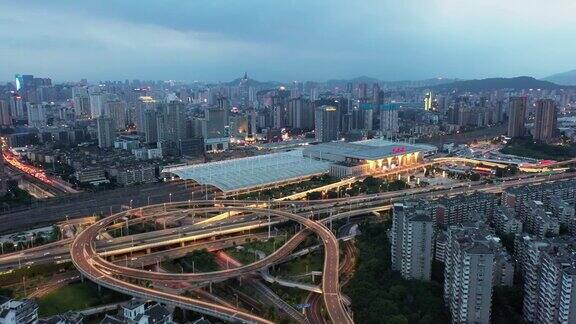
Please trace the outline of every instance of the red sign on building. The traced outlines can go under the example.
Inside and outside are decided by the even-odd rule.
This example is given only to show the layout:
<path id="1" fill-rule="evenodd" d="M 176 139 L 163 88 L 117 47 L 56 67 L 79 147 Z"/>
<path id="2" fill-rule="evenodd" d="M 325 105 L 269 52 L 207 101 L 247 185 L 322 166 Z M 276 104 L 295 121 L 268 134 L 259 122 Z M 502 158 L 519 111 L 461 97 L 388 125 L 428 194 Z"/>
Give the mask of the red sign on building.
<path id="1" fill-rule="evenodd" d="M 395 154 L 402 154 L 406 152 L 406 147 L 402 147 L 404 146 L 400 147 L 393 147 L 392 149 L 392 153 Z"/>

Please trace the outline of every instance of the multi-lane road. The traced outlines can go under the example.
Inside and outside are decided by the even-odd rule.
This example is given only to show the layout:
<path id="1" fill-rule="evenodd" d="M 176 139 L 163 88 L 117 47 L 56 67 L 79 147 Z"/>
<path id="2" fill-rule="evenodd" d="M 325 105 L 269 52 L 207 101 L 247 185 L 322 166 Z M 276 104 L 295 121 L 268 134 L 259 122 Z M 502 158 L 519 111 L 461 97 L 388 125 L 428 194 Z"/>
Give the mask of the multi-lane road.
<path id="1" fill-rule="evenodd" d="M 147 298 L 155 297 L 161 300 L 155 291 L 139 286 L 135 287 L 131 284 L 117 279 L 114 275 L 152 281 L 194 281 L 199 282 L 219 280 L 242 275 L 269 266 L 282 259 L 298 246 L 307 234 L 303 231 L 291 238 L 287 243 L 264 259 L 245 266 L 208 273 L 177 274 L 153 272 L 121 266 L 111 263 L 99 256 L 94 246 L 94 242 L 99 233 L 120 218 L 126 217 L 128 213 L 124 212 L 109 217 L 89 227 L 77 236 L 71 247 L 71 258 L 76 267 L 83 275 L 100 284 L 110 287 L 113 281 L 117 290 L 129 291 L 134 295 L 147 294 Z M 251 207 L 207 207 L 198 211 L 234 211 L 267 215 L 271 214 L 298 222 L 318 235 L 324 245 L 325 255 L 322 287 L 324 302 L 331 320 L 335 323 L 351 323 L 352 320 L 344 308 L 340 294 L 340 289 L 338 273 L 339 265 L 339 249 L 337 240 L 331 231 L 324 226 L 310 219 L 289 212 Z M 235 316 L 241 316 L 254 321 L 253 315 L 242 312 L 219 305 L 219 316 L 230 317 L 231 313 Z M 191 307 L 199 308 L 208 313 L 213 312 L 214 309 L 189 301 Z M 171 204 L 172 208 L 178 204 Z"/>
<path id="2" fill-rule="evenodd" d="M 411 189 L 400 192 L 391 192 L 347 198 L 309 202 L 270 202 L 268 206 L 261 202 L 242 202 L 230 200 L 204 201 L 185 201 L 191 197 L 188 190 L 184 202 L 161 204 L 138 208 L 139 213 L 133 213 L 135 209 L 118 213 L 97 222 L 78 235 L 72 244 L 70 251 L 72 260 L 81 273 L 104 286 L 137 296 L 174 304 L 229 320 L 236 319 L 241 321 L 262 323 L 267 321 L 247 312 L 225 306 L 208 303 L 157 291 L 126 282 L 120 278 L 135 278 L 154 282 L 167 281 L 182 281 L 209 282 L 243 275 L 266 267 L 287 257 L 303 240 L 308 233 L 302 230 L 274 253 L 255 263 L 237 268 L 202 274 L 169 274 L 136 269 L 105 260 L 101 255 L 112 253 L 103 248 L 108 242 L 111 249 L 122 253 L 190 240 L 192 236 L 202 237 L 200 231 L 205 230 L 205 237 L 238 232 L 232 229 L 242 229 L 249 222 L 257 222 L 257 228 L 269 225 L 266 221 L 250 219 L 248 215 L 259 215 L 263 220 L 270 214 L 276 222 L 280 218 L 295 221 L 318 235 L 325 249 L 322 289 L 322 297 L 329 316 L 333 323 L 351 323 L 352 319 L 343 306 L 338 275 L 339 263 L 339 250 L 337 240 L 328 228 L 331 220 L 389 208 L 392 202 L 408 198 L 431 198 L 439 196 L 453 195 L 474 190 L 489 192 L 498 192 L 509 187 L 549 181 L 561 180 L 574 177 L 575 173 L 565 173 L 547 176 L 513 177 L 497 184 L 487 184 L 479 182 L 473 182 L 450 187 L 444 186 Z M 167 211 L 176 211 L 179 207 L 181 212 L 191 209 L 198 213 L 210 213 L 221 212 L 226 217 L 202 223 L 205 229 L 196 227 L 189 231 L 185 227 L 174 229 L 167 229 L 144 234 L 134 242 L 134 238 L 119 238 L 116 243 L 95 240 L 106 228 L 124 223 L 124 218 L 138 216 L 133 221 L 140 221 L 166 216 Z M 22 263 L 22 256 L 35 253 L 38 258 L 53 259 L 57 256 L 41 247 L 18 255 L 18 263 Z M 320 221 L 315 221 L 309 218 L 314 211 L 331 212 L 331 216 Z M 67 249 L 66 242 L 60 242 L 48 249 Z M 224 218 L 227 224 L 219 224 Z M 0 257 L 0 263 L 8 256 Z M 178 199 L 172 194 L 169 199 Z M 234 221 L 244 218 L 240 223 Z"/>

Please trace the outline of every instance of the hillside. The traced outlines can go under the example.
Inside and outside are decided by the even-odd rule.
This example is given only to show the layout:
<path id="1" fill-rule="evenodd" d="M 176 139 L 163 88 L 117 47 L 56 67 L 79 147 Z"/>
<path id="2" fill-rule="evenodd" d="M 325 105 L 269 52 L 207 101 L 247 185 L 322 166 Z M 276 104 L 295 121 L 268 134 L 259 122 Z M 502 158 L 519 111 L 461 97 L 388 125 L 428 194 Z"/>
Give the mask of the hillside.
<path id="1" fill-rule="evenodd" d="M 552 75 L 548 77 L 544 78 L 544 80 L 556 83 L 555 84 L 576 86 L 576 69 L 569 71 Z"/>
<path id="2" fill-rule="evenodd" d="M 470 92 L 493 91 L 491 90 L 504 89 L 518 90 L 525 89 L 544 89 L 549 90 L 565 88 L 565 87 L 559 85 L 548 81 L 538 80 L 534 78 L 525 76 L 509 78 L 491 78 L 476 80 L 457 81 L 452 83 L 438 85 L 431 87 L 432 90 L 439 91 L 449 91 Z"/>

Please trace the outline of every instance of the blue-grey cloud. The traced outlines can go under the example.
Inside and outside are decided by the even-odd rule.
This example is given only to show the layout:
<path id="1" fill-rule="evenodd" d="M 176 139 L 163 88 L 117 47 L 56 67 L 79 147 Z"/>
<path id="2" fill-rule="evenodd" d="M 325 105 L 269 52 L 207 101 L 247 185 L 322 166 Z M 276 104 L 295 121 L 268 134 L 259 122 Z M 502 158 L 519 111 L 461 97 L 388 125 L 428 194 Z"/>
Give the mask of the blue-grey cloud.
<path id="1" fill-rule="evenodd" d="M 94 80 L 133 78 L 149 79 L 206 80 L 227 80 L 247 71 L 257 79 L 300 80 L 310 79 L 319 80 L 367 75 L 389 80 L 428 78 L 438 76 L 468 78 L 527 74 L 541 76 L 573 68 L 576 45 L 572 39 L 576 32 L 571 14 L 576 8 L 576 1 L 558 0 L 546 3 L 536 0 L 489 0 L 475 1 L 441 0 L 422 1 L 416 0 L 291 0 L 279 1 L 261 0 L 119 1 L 53 1 L 31 0 L 20 3 L 0 0 L 0 79 L 9 79 L 15 73 L 30 73 L 53 77 L 57 80 L 87 78 Z"/>

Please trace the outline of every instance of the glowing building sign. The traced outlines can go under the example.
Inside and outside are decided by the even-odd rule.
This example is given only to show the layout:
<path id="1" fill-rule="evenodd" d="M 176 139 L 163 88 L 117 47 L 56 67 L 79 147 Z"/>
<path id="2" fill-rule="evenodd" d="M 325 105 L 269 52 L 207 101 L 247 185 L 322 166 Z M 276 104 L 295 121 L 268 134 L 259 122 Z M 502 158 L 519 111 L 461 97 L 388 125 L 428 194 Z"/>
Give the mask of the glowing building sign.
<path id="1" fill-rule="evenodd" d="M 392 148 L 392 153 L 395 154 L 402 154 L 406 152 L 406 147 L 402 146 L 400 147 L 396 147 Z"/>

